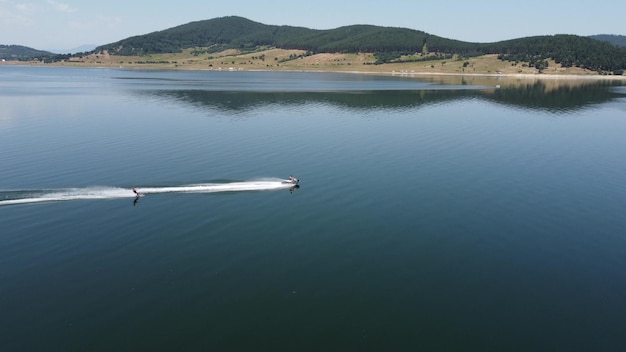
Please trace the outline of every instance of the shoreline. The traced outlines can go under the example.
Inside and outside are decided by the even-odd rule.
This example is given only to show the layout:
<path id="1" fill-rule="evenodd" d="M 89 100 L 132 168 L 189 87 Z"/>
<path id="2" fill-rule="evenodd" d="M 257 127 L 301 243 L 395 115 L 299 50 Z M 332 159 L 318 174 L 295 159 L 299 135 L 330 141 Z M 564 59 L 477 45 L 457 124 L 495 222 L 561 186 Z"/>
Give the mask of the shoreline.
<path id="1" fill-rule="evenodd" d="M 444 77 L 461 77 L 530 80 L 597 80 L 626 81 L 626 75 L 608 75 L 584 73 L 571 74 L 563 73 L 504 73 L 482 72 L 429 72 L 409 70 L 360 70 L 350 69 L 346 70 L 328 67 L 324 68 L 320 67 L 309 69 L 290 67 L 266 68 L 240 68 L 236 69 L 208 68 L 191 65 L 187 66 L 171 67 L 164 65 L 145 65 L 133 64 L 129 65 L 97 64 L 91 64 L 67 62 L 52 63 L 9 61 L 0 62 L 0 66 L 41 67 L 111 69 L 134 70 L 195 71 L 232 72 L 302 72 L 325 73 L 340 73 L 370 75 L 385 75 L 403 77 L 423 77 L 427 78 Z"/>
<path id="2" fill-rule="evenodd" d="M 251 52 L 230 49 L 215 53 L 199 52 L 190 48 L 178 53 L 151 54 L 139 56 L 125 56 L 111 55 L 107 52 L 94 53 L 82 56 L 74 56 L 62 61 L 47 63 L 40 61 L 1 61 L 0 65 L 17 65 L 41 67 L 67 67 L 188 71 L 192 70 L 201 71 L 234 72 L 243 71 L 276 72 L 302 72 L 345 73 L 367 75 L 412 77 L 436 80 L 452 81 L 460 76 L 465 80 L 535 81 L 539 80 L 556 82 L 587 81 L 603 81 L 626 82 L 626 76 L 588 70 L 578 67 L 563 67 L 551 59 L 546 60 L 546 67 L 540 70 L 524 62 L 502 61 L 496 53 L 474 57 L 457 57 L 436 60 L 393 62 L 375 64 L 376 58 L 373 53 L 318 53 L 309 55 L 304 50 L 272 48 Z"/>

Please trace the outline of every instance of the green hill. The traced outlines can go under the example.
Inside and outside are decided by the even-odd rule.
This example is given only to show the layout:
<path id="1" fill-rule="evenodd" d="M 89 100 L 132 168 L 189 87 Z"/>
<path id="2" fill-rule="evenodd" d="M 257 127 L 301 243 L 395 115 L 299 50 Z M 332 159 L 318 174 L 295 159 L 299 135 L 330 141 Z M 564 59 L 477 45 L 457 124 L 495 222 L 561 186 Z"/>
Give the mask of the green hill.
<path id="1" fill-rule="evenodd" d="M 470 57 L 488 54 L 499 54 L 502 60 L 523 61 L 540 69 L 547 65 L 547 60 L 552 59 L 566 68 L 574 66 L 600 72 L 610 72 L 621 74 L 626 67 L 626 48 L 617 47 L 609 43 L 582 36 L 568 35 L 541 36 L 521 38 L 493 43 L 471 43 L 441 37 L 421 31 L 402 28 L 361 25 L 348 26 L 327 30 L 316 30 L 301 27 L 266 25 L 240 17 L 232 16 L 193 22 L 157 32 L 132 37 L 98 47 L 94 52 L 106 51 L 114 55 L 143 55 L 165 53 L 177 53 L 188 48 L 206 48 L 210 51 L 218 51 L 232 48 L 250 50 L 263 46 L 287 49 L 300 49 L 315 53 L 353 53 L 364 52 L 375 53 L 378 59 L 377 63 L 399 62 L 404 55 L 413 55 L 417 53 L 421 55 L 417 60 L 429 60 L 435 53 L 437 58 L 455 55 Z"/>
<path id="2" fill-rule="evenodd" d="M 318 30 L 301 27 L 268 25 L 235 16 L 193 22 L 164 30 L 128 38 L 96 48 L 90 53 L 95 54 L 106 52 L 111 55 L 128 56 L 139 56 L 157 54 L 178 53 L 191 48 L 199 52 L 210 53 L 233 49 L 243 52 L 251 52 L 266 48 L 295 49 L 307 51 L 307 55 L 322 53 L 373 53 L 376 59 L 375 64 L 439 60 L 445 60 L 455 57 L 463 60 L 473 57 L 496 53 L 500 60 L 520 63 L 541 70 L 545 69 L 552 60 L 563 67 L 577 67 L 605 74 L 610 73 L 621 75 L 626 67 L 626 47 L 618 45 L 623 36 L 600 36 L 586 37 L 571 35 L 540 36 L 520 38 L 492 43 L 476 43 L 444 38 L 421 31 L 404 28 L 363 25 L 355 25 L 326 30 Z M 73 55 L 60 55 L 15 45 L 0 45 L 0 58 L 8 60 L 40 60 L 44 62 L 68 61 Z"/>
<path id="3" fill-rule="evenodd" d="M 54 55 L 52 53 L 23 46 L 15 45 L 0 45 L 0 59 L 7 60 L 29 60 L 40 57 Z"/>
<path id="4" fill-rule="evenodd" d="M 410 53 L 421 52 L 425 43 L 433 45 L 435 50 L 442 48 L 454 48 L 469 51 L 478 44 L 462 42 L 439 37 L 420 31 L 402 28 L 361 25 L 347 26 L 329 30 L 317 30 L 301 27 L 266 25 L 240 17 L 233 16 L 195 22 L 144 35 L 131 37 L 117 42 L 98 47 L 96 51 L 108 50 L 110 54 L 125 55 L 137 55 L 179 52 L 187 48 L 198 47 L 218 47 L 222 49 L 233 48 L 254 48 L 260 46 L 271 46 L 279 48 L 308 50 L 314 52 L 385 52 L 400 51 Z"/>

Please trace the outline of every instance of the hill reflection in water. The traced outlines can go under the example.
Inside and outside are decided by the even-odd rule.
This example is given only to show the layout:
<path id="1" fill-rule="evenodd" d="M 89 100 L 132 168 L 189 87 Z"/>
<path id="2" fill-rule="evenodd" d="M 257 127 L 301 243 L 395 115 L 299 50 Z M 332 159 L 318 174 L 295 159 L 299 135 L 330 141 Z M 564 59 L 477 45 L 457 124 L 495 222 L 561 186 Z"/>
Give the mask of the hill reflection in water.
<path id="1" fill-rule="evenodd" d="M 139 93 L 155 96 L 161 99 L 179 102 L 201 108 L 206 108 L 237 112 L 249 110 L 276 104 L 281 105 L 325 104 L 353 110 L 386 109 L 411 109 L 462 100 L 479 99 L 511 107 L 530 110 L 538 110 L 556 114 L 569 113 L 614 100 L 625 95 L 617 90 L 611 89 L 616 83 L 603 81 L 575 82 L 553 82 L 539 81 L 495 86 L 487 89 L 485 85 L 473 86 L 463 79 L 448 88 L 433 89 L 428 87 L 416 90 L 360 90 L 338 91 L 241 91 L 206 89 L 181 89 L 143 90 Z"/>

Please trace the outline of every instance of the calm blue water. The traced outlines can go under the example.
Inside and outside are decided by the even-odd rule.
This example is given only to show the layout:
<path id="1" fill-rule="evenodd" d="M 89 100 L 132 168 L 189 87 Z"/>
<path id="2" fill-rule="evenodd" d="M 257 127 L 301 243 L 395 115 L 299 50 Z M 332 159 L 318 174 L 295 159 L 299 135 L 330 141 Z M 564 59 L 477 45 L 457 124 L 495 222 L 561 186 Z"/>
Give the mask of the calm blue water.
<path id="1" fill-rule="evenodd" d="M 554 86 L 554 82 L 453 82 L 446 84 L 412 78 L 313 73 L 136 71 L 130 70 L 0 67 L 0 351 L 218 351 L 343 350 L 510 351 L 547 350 L 618 351 L 626 344 L 626 270 L 626 91 L 623 86 L 590 83 Z M 291 174 L 302 179 L 299 190 L 280 183 Z M 146 196 L 136 201 L 130 188 L 137 187 Z"/>

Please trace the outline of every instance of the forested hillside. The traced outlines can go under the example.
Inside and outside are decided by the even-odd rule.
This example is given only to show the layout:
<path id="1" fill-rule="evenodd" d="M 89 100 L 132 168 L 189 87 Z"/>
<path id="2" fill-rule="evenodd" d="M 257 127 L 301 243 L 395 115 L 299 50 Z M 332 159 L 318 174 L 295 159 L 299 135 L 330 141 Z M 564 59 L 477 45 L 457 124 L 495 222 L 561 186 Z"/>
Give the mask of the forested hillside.
<path id="1" fill-rule="evenodd" d="M 260 46 L 306 50 L 312 53 L 349 53 L 366 52 L 375 53 L 378 59 L 377 63 L 398 62 L 403 55 L 421 54 L 426 61 L 430 56 L 441 57 L 456 55 L 468 57 L 490 54 L 499 54 L 502 60 L 529 62 L 533 66 L 542 69 L 547 63 L 546 59 L 553 59 L 564 67 L 574 66 L 600 72 L 610 72 L 621 74 L 626 67 L 626 48 L 619 48 L 607 42 L 595 40 L 591 38 L 572 35 L 562 35 L 529 37 L 492 43 L 473 43 L 449 39 L 412 29 L 363 25 L 356 25 L 327 30 L 317 30 L 300 27 L 267 25 L 255 22 L 244 18 L 233 16 L 195 22 L 148 34 L 129 38 L 97 48 L 96 52 L 105 50 L 114 55 L 139 55 L 174 52 L 180 52 L 184 49 L 196 47 L 216 51 L 232 48 L 251 50 Z"/>
<path id="2" fill-rule="evenodd" d="M 18 45 L 0 45 L 0 59 L 9 60 L 29 60 L 43 56 L 55 55 L 49 52 Z"/>
<path id="3" fill-rule="evenodd" d="M 121 55 L 135 55 L 174 52 L 179 52 L 186 48 L 220 46 L 226 48 L 252 48 L 260 46 L 270 46 L 288 49 L 299 49 L 317 52 L 353 52 L 420 51 L 429 34 L 423 32 L 407 29 L 360 25 L 348 26 L 330 30 L 316 30 L 300 27 L 266 25 L 238 17 L 224 17 L 210 20 L 194 22 L 166 30 L 133 37 L 100 47 L 95 50 L 107 50 L 111 53 Z"/>
<path id="4" fill-rule="evenodd" d="M 610 73 L 621 75 L 626 67 L 626 47 L 619 46 L 626 37 L 620 36 L 601 36 L 585 37 L 573 35 L 557 35 L 528 37 L 491 43 L 474 43 L 444 38 L 421 31 L 404 28 L 358 25 L 347 26 L 328 30 L 316 30 L 302 27 L 267 25 L 252 21 L 242 17 L 230 16 L 188 23 L 165 30 L 128 38 L 96 48 L 92 53 L 97 54 L 106 52 L 111 55 L 132 56 L 171 53 L 179 53 L 186 49 L 194 48 L 199 53 L 210 53 L 223 51 L 227 49 L 237 49 L 242 52 L 252 52 L 266 48 L 295 49 L 307 51 L 307 55 L 322 53 L 373 53 L 376 59 L 375 64 L 436 60 L 445 60 L 456 57 L 461 59 L 496 53 L 501 60 L 516 62 L 542 70 L 546 68 L 550 59 L 564 67 L 577 67 L 605 74 Z M 44 62 L 68 60 L 70 55 L 59 55 L 18 46 L 0 46 L 0 58 L 12 60 L 30 60 L 35 58 Z M 73 56 L 82 56 L 82 52 Z"/>
<path id="5" fill-rule="evenodd" d="M 489 46 L 493 53 L 501 54 L 502 59 L 513 61 L 521 61 L 535 63 L 543 66 L 543 60 L 548 58 L 553 59 L 564 67 L 570 67 L 574 66 L 581 67 L 596 71 L 612 71 L 621 74 L 626 65 L 626 48 L 617 48 L 609 43 L 585 37 L 570 35 L 557 35 L 553 36 L 546 36 L 530 37 L 496 43 Z"/>

